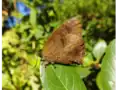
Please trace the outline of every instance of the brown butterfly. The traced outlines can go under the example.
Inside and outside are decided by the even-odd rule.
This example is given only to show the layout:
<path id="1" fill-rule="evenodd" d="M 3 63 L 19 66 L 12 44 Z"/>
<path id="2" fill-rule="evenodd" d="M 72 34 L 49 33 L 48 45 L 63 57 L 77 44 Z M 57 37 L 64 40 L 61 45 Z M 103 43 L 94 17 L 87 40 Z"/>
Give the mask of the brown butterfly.
<path id="1" fill-rule="evenodd" d="M 72 64 L 76 63 L 77 64 L 81 64 L 82 60 L 83 57 L 85 53 L 85 49 L 84 42 L 82 38 L 82 32 L 81 34 L 82 28 L 81 30 L 82 26 L 83 25 L 81 25 L 79 20 L 77 18 L 73 18 L 67 21 L 63 24 L 56 30 L 53 32 L 51 36 L 50 36 L 45 44 L 44 48 L 43 49 L 43 58 L 50 63 L 55 63 L 68 64 Z"/>

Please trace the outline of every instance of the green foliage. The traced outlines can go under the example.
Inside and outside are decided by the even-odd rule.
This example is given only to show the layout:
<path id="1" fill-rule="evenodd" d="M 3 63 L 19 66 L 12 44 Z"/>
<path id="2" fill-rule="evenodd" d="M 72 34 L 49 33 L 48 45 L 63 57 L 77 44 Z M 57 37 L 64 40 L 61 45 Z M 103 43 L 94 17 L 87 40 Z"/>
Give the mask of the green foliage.
<path id="1" fill-rule="evenodd" d="M 84 58 L 83 62 L 83 66 L 89 66 L 94 62 L 93 57 L 91 53 L 88 53 Z"/>
<path id="2" fill-rule="evenodd" d="M 111 90 L 111 86 L 115 83 L 114 74 L 115 74 L 113 62 L 115 54 L 115 40 L 113 41 L 111 40 L 115 39 L 115 0 L 52 0 L 34 0 L 30 3 L 29 0 L 21 0 L 31 9 L 30 15 L 26 16 L 20 15 L 22 14 L 15 10 L 11 11 L 11 15 L 16 17 L 20 19 L 20 23 L 17 23 L 15 27 L 6 30 L 3 26 L 2 43 L 2 84 L 2 88 L 6 90 L 41 90 L 43 84 L 43 90 L 55 90 L 58 88 L 57 90 L 70 90 L 74 87 L 74 90 L 98 90 L 98 88 L 101 90 Z M 83 60 L 83 64 L 75 66 L 56 65 L 50 65 L 45 68 L 42 66 L 40 61 L 42 58 L 42 51 L 45 42 L 51 33 L 57 28 L 66 20 L 70 18 L 76 16 L 80 16 L 79 20 L 80 20 L 83 27 L 82 30 L 82 34 L 85 44 L 85 56 Z M 101 64 L 101 70 L 96 66 Z M 97 85 L 95 80 L 98 73 L 97 80 Z M 41 66 L 42 70 L 43 68 L 43 72 L 39 70 Z M 40 79 L 40 74 L 44 76 Z M 3 25 L 4 27 L 4 22 Z"/>
<path id="3" fill-rule="evenodd" d="M 54 89 L 61 90 L 87 90 L 84 84 L 81 79 L 79 74 L 77 73 L 76 68 L 75 66 L 71 66 L 57 65 L 49 65 L 51 66 L 47 66 L 46 68 L 43 67 L 42 69 L 41 76 L 43 84 L 43 86 L 44 90 L 56 90 Z M 80 71 L 79 73 L 81 73 Z"/>
<path id="4" fill-rule="evenodd" d="M 99 73 L 97 77 L 97 83 L 100 90 L 114 90 L 115 88 L 115 40 L 111 41 L 107 48 L 106 53 L 102 61 L 101 67 L 101 71 Z"/>
<path id="5" fill-rule="evenodd" d="M 30 17 L 30 21 L 31 25 L 35 27 L 36 25 L 36 17 L 37 13 L 35 9 L 33 8 L 32 7 Z"/>
<path id="6" fill-rule="evenodd" d="M 97 42 L 93 49 L 93 54 L 97 60 L 101 60 L 100 59 L 103 55 L 106 49 L 107 45 L 105 41 L 103 40 L 99 40 L 98 43 Z"/>

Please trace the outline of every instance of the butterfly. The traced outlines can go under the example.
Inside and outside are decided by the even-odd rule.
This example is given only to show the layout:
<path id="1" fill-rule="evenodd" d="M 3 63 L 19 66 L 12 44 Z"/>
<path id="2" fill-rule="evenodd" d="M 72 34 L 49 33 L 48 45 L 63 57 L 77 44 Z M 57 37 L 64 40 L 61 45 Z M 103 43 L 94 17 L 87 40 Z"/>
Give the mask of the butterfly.
<path id="1" fill-rule="evenodd" d="M 72 18 L 68 20 L 64 23 L 58 28 L 55 30 L 54 31 L 48 39 L 45 44 L 43 50 L 42 54 L 45 61 L 47 61 L 48 63 L 52 63 L 69 64 L 81 64 L 83 58 L 85 53 L 85 47 L 84 42 L 82 38 L 82 25 L 81 25 L 79 20 L 77 20 L 79 19 L 75 17 L 73 18 Z"/>

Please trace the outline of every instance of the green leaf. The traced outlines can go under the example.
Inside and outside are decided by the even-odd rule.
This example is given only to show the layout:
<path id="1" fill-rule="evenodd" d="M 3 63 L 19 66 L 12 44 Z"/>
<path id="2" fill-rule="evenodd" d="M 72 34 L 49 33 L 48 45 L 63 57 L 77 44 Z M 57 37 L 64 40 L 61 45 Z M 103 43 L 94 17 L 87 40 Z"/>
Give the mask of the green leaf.
<path id="1" fill-rule="evenodd" d="M 52 10 L 48 12 L 49 17 L 50 16 L 54 16 L 55 15 L 53 11 Z"/>
<path id="2" fill-rule="evenodd" d="M 76 66 L 76 71 L 82 79 L 83 78 L 84 78 L 88 76 L 91 72 L 89 69 L 91 68 L 87 67 L 84 67 L 78 66 L 77 68 Z"/>
<path id="3" fill-rule="evenodd" d="M 9 75 L 5 73 L 2 73 L 2 87 L 6 86 L 10 79 L 9 80 Z"/>
<path id="4" fill-rule="evenodd" d="M 109 45 L 107 48 L 106 53 L 102 61 L 101 70 L 99 74 L 98 75 L 96 81 L 97 79 L 97 84 L 100 90 L 114 90 L 115 88 L 115 40 L 113 40 Z"/>
<path id="5" fill-rule="evenodd" d="M 44 31 L 43 27 L 39 25 L 38 28 L 34 28 L 36 29 L 35 32 L 35 38 L 38 39 L 42 38 L 43 36 Z"/>
<path id="6" fill-rule="evenodd" d="M 2 88 L 4 88 L 6 90 L 15 90 L 15 88 L 13 84 L 12 84 L 10 80 L 11 80 L 11 76 L 10 78 L 9 75 L 6 73 L 2 73 Z"/>
<path id="7" fill-rule="evenodd" d="M 82 80 L 81 79 L 80 75 L 76 72 L 76 67 L 74 66 L 70 66 L 60 65 L 54 64 L 56 65 L 50 65 L 45 68 L 42 66 L 41 67 L 41 78 L 43 86 L 43 89 L 46 90 L 86 90 L 86 88 Z"/>
<path id="8" fill-rule="evenodd" d="M 89 66 L 94 62 L 93 57 L 91 53 L 88 53 L 84 58 L 83 62 L 83 66 Z"/>
<path id="9" fill-rule="evenodd" d="M 28 57 L 28 61 L 31 66 L 39 69 L 40 64 L 40 60 L 41 58 L 36 55 L 28 55 L 27 59 Z"/>
<path id="10" fill-rule="evenodd" d="M 56 21 L 58 22 L 51 22 L 50 25 L 51 26 L 55 28 L 58 28 L 56 27 L 60 25 L 60 22 Z"/>
<path id="11" fill-rule="evenodd" d="M 96 43 L 96 44 L 93 49 L 93 54 L 97 60 L 100 60 L 103 55 L 105 52 L 107 45 L 105 41 L 101 39 Z"/>
<path id="12" fill-rule="evenodd" d="M 8 30 L 10 31 L 6 31 L 2 37 L 2 48 L 13 48 L 10 46 L 12 45 L 10 44 L 15 45 L 19 44 L 20 40 L 19 42 L 19 37 L 18 36 L 14 30 Z"/>
<path id="13" fill-rule="evenodd" d="M 91 51 L 92 51 L 92 46 L 90 44 L 86 43 L 85 42 L 86 50 Z"/>
<path id="14" fill-rule="evenodd" d="M 31 11 L 30 18 L 30 22 L 32 25 L 33 26 L 37 25 L 36 24 L 36 14 L 37 14 L 36 10 L 32 8 Z"/>

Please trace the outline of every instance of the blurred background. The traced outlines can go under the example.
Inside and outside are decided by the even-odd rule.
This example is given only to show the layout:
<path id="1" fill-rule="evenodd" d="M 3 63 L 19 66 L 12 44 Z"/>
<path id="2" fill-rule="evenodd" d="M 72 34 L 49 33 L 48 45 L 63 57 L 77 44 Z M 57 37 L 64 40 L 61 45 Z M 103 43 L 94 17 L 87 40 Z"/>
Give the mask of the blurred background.
<path id="1" fill-rule="evenodd" d="M 39 67 L 40 69 L 41 52 L 43 48 L 44 44 L 44 43 L 55 28 L 59 27 L 64 21 L 75 16 L 80 16 L 80 20 L 83 27 L 82 33 L 84 41 L 85 41 L 86 53 L 86 57 L 94 60 L 96 58 L 92 55 L 92 51 L 95 44 L 101 40 L 104 40 L 107 44 L 112 40 L 115 38 L 115 1 L 113 0 L 2 0 L 2 89 L 5 90 L 41 90 L 42 87 L 40 77 L 40 72 Z M 88 89 L 89 90 L 98 90 L 97 86 L 93 85 L 91 86 L 86 82 Z"/>

